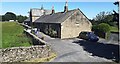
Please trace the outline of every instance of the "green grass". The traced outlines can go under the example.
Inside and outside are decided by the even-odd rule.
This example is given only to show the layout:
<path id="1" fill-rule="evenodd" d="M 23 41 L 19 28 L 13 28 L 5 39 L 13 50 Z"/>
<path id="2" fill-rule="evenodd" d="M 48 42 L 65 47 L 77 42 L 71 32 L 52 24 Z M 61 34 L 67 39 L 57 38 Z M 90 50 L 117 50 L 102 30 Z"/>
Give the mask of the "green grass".
<path id="1" fill-rule="evenodd" d="M 111 28 L 111 32 L 119 32 L 119 29 L 116 27 L 111 26 L 110 30 Z"/>
<path id="2" fill-rule="evenodd" d="M 23 29 L 25 28 L 15 22 L 1 22 L 0 24 L 2 24 L 2 48 L 14 47 L 25 46 L 30 46 L 31 41 L 32 43 L 31 39 L 24 34 L 23 33 Z"/>

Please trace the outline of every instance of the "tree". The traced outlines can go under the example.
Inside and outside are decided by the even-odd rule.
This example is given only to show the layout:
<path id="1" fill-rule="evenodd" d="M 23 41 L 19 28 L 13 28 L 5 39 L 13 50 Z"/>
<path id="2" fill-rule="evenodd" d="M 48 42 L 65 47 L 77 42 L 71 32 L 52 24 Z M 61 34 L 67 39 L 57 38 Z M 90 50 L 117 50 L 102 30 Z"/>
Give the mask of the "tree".
<path id="1" fill-rule="evenodd" d="M 2 20 L 2 15 L 0 15 L 0 23 Z"/>
<path id="2" fill-rule="evenodd" d="M 104 12 L 105 11 L 101 12 L 95 16 L 97 17 L 93 19 L 96 21 L 100 21 L 99 22 L 103 21 L 104 17 L 105 19 L 106 13 Z"/>
<path id="3" fill-rule="evenodd" d="M 7 12 L 3 17 L 3 20 L 6 21 L 12 20 L 16 21 L 16 15 L 15 14 L 11 12 Z"/>
<path id="4" fill-rule="evenodd" d="M 96 25 L 102 23 L 106 23 L 110 25 L 111 26 L 116 26 L 117 25 L 115 21 L 113 21 L 114 16 L 113 15 L 111 12 L 103 12 L 105 11 L 99 13 L 99 15 L 98 13 L 94 19 L 92 19 L 91 23 L 92 21 L 93 25 Z"/>
<path id="5" fill-rule="evenodd" d="M 18 22 L 20 23 L 24 22 L 25 19 L 27 19 L 27 16 L 18 15 L 17 18 Z"/>
<path id="6" fill-rule="evenodd" d="M 99 13 L 99 15 L 98 13 L 94 19 L 95 21 L 102 22 L 106 22 L 105 19 L 109 17 L 108 16 L 110 17 L 112 13 L 110 12 L 103 12 L 105 11 Z"/>
<path id="7" fill-rule="evenodd" d="M 6 16 L 2 15 L 2 22 L 5 21 L 5 17 Z"/>

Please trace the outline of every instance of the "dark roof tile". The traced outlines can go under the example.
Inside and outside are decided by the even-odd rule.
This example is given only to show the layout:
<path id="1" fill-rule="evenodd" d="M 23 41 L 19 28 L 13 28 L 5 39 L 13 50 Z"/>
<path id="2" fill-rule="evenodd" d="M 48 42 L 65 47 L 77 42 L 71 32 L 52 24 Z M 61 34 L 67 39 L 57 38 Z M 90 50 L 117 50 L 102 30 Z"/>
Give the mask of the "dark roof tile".
<path id="1" fill-rule="evenodd" d="M 63 22 L 70 16 L 77 10 L 79 9 L 75 9 L 73 10 L 68 10 L 70 11 L 63 13 L 65 12 L 60 12 L 52 14 L 47 15 L 43 15 L 39 18 L 36 20 L 35 19 L 35 23 L 62 23 Z"/>
<path id="2" fill-rule="evenodd" d="M 25 20 L 23 21 L 30 21 L 30 17 Z"/>

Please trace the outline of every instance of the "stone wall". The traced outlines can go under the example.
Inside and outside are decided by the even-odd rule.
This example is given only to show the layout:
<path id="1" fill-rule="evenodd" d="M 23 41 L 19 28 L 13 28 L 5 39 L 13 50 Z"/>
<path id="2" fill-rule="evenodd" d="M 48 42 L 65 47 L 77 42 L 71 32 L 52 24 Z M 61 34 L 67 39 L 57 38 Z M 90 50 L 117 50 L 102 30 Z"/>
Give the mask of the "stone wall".
<path id="1" fill-rule="evenodd" d="M 48 42 L 46 42 L 32 33 L 31 32 L 27 32 L 26 28 L 25 30 L 24 28 L 24 34 L 25 32 L 27 36 L 31 37 L 32 41 L 32 44 L 35 45 L 44 45 Z"/>
<path id="2" fill-rule="evenodd" d="M 45 45 L 41 46 L 37 45 L 39 46 L 24 47 L 17 47 L 2 49 L 0 49 L 0 56 L 3 56 L 1 58 L 2 60 L 0 62 L 15 62 L 28 61 L 32 59 L 38 58 L 49 57 L 51 55 L 51 51 L 49 47 Z"/>

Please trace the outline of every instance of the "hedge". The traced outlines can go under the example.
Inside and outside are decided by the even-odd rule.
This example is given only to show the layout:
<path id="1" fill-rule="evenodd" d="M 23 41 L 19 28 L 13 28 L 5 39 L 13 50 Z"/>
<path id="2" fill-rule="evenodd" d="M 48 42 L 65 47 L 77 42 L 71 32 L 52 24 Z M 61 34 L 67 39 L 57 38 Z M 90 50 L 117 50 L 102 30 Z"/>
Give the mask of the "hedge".
<path id="1" fill-rule="evenodd" d="M 92 31 L 94 31 L 96 35 L 98 35 L 100 37 L 108 39 L 107 38 L 109 37 L 110 33 L 110 25 L 105 23 L 102 23 L 98 25 L 93 25 L 92 27 Z"/>

